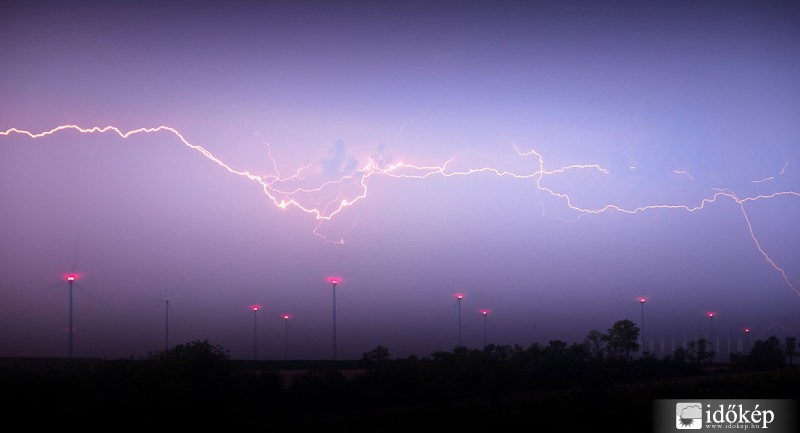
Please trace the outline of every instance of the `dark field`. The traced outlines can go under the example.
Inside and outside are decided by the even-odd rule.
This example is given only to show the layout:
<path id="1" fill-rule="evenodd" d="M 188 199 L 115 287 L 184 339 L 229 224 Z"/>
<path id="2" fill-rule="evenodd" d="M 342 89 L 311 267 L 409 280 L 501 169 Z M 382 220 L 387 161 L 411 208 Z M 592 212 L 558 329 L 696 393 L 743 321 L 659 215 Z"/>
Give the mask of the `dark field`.
<path id="1" fill-rule="evenodd" d="M 601 360 L 573 358 L 567 349 L 560 353 L 536 346 L 528 348 L 489 345 L 485 350 L 458 348 L 451 352 L 437 352 L 426 358 L 390 359 L 387 350 L 379 347 L 355 361 L 239 361 L 227 359 L 221 349 L 200 341 L 173 352 L 136 360 L 60 359 L 9 358 L 0 360 L 0 388 L 4 422 L 39 428 L 77 428 L 89 431 L 210 428 L 232 431 L 314 431 L 333 428 L 337 431 L 467 431 L 508 429 L 520 425 L 531 431 L 651 431 L 652 405 L 655 399 L 720 399 L 753 398 L 794 399 L 800 386 L 800 369 L 792 365 L 763 366 L 739 362 L 717 364 L 649 358 Z"/>

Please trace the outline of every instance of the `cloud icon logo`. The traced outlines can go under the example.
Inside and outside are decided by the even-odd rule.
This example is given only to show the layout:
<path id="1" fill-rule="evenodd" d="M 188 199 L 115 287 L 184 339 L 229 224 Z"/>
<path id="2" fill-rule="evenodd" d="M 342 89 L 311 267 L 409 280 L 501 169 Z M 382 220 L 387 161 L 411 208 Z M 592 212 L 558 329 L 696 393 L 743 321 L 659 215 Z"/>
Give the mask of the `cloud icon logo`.
<path id="1" fill-rule="evenodd" d="M 681 429 L 702 429 L 702 404 L 698 402 L 686 402 L 684 403 L 676 403 L 676 428 Z"/>

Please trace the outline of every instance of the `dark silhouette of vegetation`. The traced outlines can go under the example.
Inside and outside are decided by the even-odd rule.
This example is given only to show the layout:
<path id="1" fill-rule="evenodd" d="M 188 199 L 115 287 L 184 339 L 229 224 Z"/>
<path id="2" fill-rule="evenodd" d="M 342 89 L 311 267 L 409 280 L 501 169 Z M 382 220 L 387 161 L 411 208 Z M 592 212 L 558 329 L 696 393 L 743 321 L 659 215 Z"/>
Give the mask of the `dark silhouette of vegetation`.
<path id="1" fill-rule="evenodd" d="M 607 350 L 609 355 L 612 359 L 623 360 L 627 361 L 631 359 L 631 352 L 639 350 L 638 338 L 640 331 L 632 321 L 625 319 L 614 323 L 605 336 L 607 344 Z"/>
<path id="2" fill-rule="evenodd" d="M 606 356 L 606 344 L 608 339 L 606 335 L 597 330 L 591 330 L 583 342 L 589 352 L 591 357 L 596 361 L 603 361 Z"/>
<path id="3" fill-rule="evenodd" d="M 383 346 L 379 346 L 363 354 L 362 360 L 365 365 L 369 367 L 376 368 L 381 366 L 385 364 L 390 358 L 389 349 Z"/>
<path id="4" fill-rule="evenodd" d="M 708 362 L 714 359 L 716 354 L 715 351 L 711 350 L 711 341 L 702 338 L 695 341 L 688 342 L 688 343 L 685 349 L 685 359 L 690 362 L 701 363 Z"/>
<path id="5" fill-rule="evenodd" d="M 740 370 L 765 370 L 779 368 L 785 366 L 788 354 L 778 337 L 771 336 L 765 340 L 758 340 L 754 342 L 749 353 L 745 354 L 737 353 L 731 355 L 731 362 L 734 367 Z"/>
<path id="6" fill-rule="evenodd" d="M 592 329 L 581 344 L 552 339 L 545 345 L 488 345 L 481 350 L 460 346 L 450 351 L 437 351 L 426 357 L 391 358 L 389 348 L 380 345 L 364 353 L 360 360 L 302 363 L 304 373 L 289 378 L 281 370 L 300 369 L 301 362 L 231 361 L 226 350 L 207 341 L 195 341 L 134 360 L 65 360 L 39 368 L 11 365 L 0 369 L 0 392 L 7 422 L 24 420 L 45 428 L 72 424 L 86 428 L 156 428 L 161 429 L 216 428 L 237 431 L 247 428 L 255 431 L 345 429 L 352 431 L 501 429 L 535 421 L 538 429 L 555 431 L 598 430 L 607 419 L 625 419 L 614 431 L 649 431 L 649 415 L 653 398 L 794 398 L 793 391 L 800 383 L 800 370 L 785 362 L 791 358 L 791 342 L 772 337 L 754 342 L 751 352 L 735 354 L 727 364 L 714 364 L 708 340 L 695 340 L 659 360 L 651 353 L 635 356 L 639 331 L 629 319 L 615 322 L 605 333 Z"/>
<path id="7" fill-rule="evenodd" d="M 793 364 L 793 359 L 797 352 L 797 338 L 793 336 L 785 337 L 784 348 L 786 357 L 789 364 Z"/>

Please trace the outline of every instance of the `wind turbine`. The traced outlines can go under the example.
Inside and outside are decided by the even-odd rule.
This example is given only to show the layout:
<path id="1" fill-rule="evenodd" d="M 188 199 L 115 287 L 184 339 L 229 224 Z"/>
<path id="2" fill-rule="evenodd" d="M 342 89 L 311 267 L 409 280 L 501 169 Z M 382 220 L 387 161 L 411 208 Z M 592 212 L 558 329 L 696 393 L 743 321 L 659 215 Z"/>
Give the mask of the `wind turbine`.
<path id="1" fill-rule="evenodd" d="M 332 287 L 332 319 L 333 341 L 332 357 L 335 361 L 337 358 L 337 351 L 336 328 L 336 288 L 339 283 L 341 279 L 337 277 L 330 277 L 328 280 Z"/>
<path id="2" fill-rule="evenodd" d="M 90 292 L 85 291 L 85 287 L 78 285 L 77 281 L 79 278 L 79 274 L 73 273 L 65 275 L 68 285 L 69 298 L 68 307 L 68 319 L 69 323 L 68 334 L 68 357 L 72 359 L 74 352 L 74 330 L 73 297 L 73 286 L 77 286 L 78 289 L 83 289 L 85 294 L 89 294 L 93 298 Z"/>
<path id="3" fill-rule="evenodd" d="M 282 316 L 284 320 L 284 360 L 288 360 L 288 326 L 289 318 L 292 316 L 289 314 L 285 314 Z"/>
<path id="4" fill-rule="evenodd" d="M 489 312 L 490 311 L 485 309 L 480 311 L 483 316 L 484 337 L 484 346 L 483 344 L 484 350 L 487 346 L 487 317 Z"/>
<path id="5" fill-rule="evenodd" d="M 76 271 L 77 267 L 77 240 L 76 242 L 72 262 L 72 270 L 62 275 L 62 279 L 45 289 L 41 289 L 34 292 L 35 296 L 44 294 L 60 288 L 65 280 L 67 282 L 68 294 L 68 323 L 67 330 L 68 334 L 67 351 L 68 358 L 74 357 L 74 332 L 75 328 L 74 323 L 74 288 L 83 288 L 77 285 L 77 281 L 83 277 Z"/>
<path id="6" fill-rule="evenodd" d="M 174 289 L 169 296 L 164 298 L 158 298 L 154 297 L 148 299 L 164 303 L 165 320 L 164 323 L 164 351 L 169 350 L 170 346 L 170 304 L 176 295 Z"/>
<path id="7" fill-rule="evenodd" d="M 337 336 L 336 301 L 336 288 L 342 281 L 345 278 L 352 275 L 356 271 L 350 271 L 342 277 L 340 273 L 336 276 L 329 276 L 324 279 L 331 285 L 332 291 L 332 359 L 337 360 Z M 320 274 L 309 269 L 308 272 L 320 277 Z"/>
<path id="8" fill-rule="evenodd" d="M 457 300 L 458 310 L 458 347 L 462 347 L 462 341 L 461 318 L 461 302 L 464 297 L 463 293 L 459 293 L 455 295 L 455 296 Z"/>
<path id="9" fill-rule="evenodd" d="M 75 249 L 73 255 L 72 272 L 65 277 L 68 283 L 69 294 L 68 331 L 68 358 L 73 358 L 74 351 L 73 348 L 74 336 L 73 313 L 73 284 L 77 277 L 75 272 L 77 267 L 77 259 L 78 241 L 76 238 Z"/>
<path id="10" fill-rule="evenodd" d="M 165 343 L 164 350 L 166 351 L 170 348 L 169 341 L 169 305 L 170 301 L 169 297 L 164 299 L 165 305 Z"/>
<path id="11" fill-rule="evenodd" d="M 253 305 L 249 306 L 253 312 L 253 359 L 256 360 L 258 359 L 257 352 L 257 315 L 258 311 L 262 308 L 261 305 Z"/>
<path id="12" fill-rule="evenodd" d="M 73 284 L 76 278 L 75 274 L 70 274 L 65 277 L 68 282 L 69 292 L 69 310 L 68 345 L 68 357 L 71 358 L 73 357 L 73 337 L 74 333 L 73 318 Z"/>

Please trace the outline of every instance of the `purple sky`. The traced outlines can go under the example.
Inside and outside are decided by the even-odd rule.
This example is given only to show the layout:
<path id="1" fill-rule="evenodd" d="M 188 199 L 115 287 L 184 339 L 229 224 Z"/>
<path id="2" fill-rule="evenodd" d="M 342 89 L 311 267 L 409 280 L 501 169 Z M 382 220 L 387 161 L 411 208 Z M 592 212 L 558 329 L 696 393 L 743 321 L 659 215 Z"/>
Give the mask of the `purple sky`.
<path id="1" fill-rule="evenodd" d="M 462 293 L 462 343 L 482 347 L 485 318 L 489 343 L 527 345 L 551 340 L 582 341 L 590 329 L 606 330 L 618 319 L 641 321 L 640 295 L 645 297 L 645 336 L 656 351 L 715 332 L 722 352 L 736 347 L 748 325 L 753 337 L 800 335 L 800 172 L 800 9 L 777 2 L 579 2 L 128 2 L 4 2 L 0 10 L 0 239 L 0 356 L 67 356 L 68 273 L 78 274 L 74 295 L 74 356 L 139 357 L 165 346 L 165 299 L 170 298 L 170 344 L 206 339 L 227 348 L 234 359 L 252 359 L 255 321 L 259 359 L 284 357 L 284 313 L 289 313 L 289 357 L 330 359 L 332 351 L 332 296 L 329 275 L 343 278 L 336 290 L 338 358 L 355 358 L 380 344 L 399 357 L 453 349 L 458 339 L 458 293 Z M 36 139 L 9 129 L 41 133 L 62 125 L 115 127 L 122 131 L 165 126 L 172 129 L 121 137 L 113 131 L 84 133 L 69 128 Z"/>

